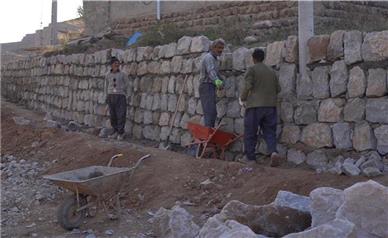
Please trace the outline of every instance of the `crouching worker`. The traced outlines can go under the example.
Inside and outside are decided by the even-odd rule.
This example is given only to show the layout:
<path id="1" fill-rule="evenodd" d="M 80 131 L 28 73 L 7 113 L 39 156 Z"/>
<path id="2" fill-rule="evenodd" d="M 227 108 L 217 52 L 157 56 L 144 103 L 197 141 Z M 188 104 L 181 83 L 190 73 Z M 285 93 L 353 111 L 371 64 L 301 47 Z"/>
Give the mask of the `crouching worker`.
<path id="1" fill-rule="evenodd" d="M 120 71 L 120 61 L 115 57 L 111 57 L 111 68 L 110 72 L 106 75 L 104 89 L 106 97 L 106 103 L 109 108 L 110 118 L 110 122 L 114 132 L 108 137 L 113 139 L 124 140 L 124 130 L 126 121 L 127 103 L 126 97 L 127 85 L 128 78 L 126 74 Z"/>
<path id="2" fill-rule="evenodd" d="M 276 134 L 277 122 L 277 111 L 276 107 L 277 103 L 277 95 L 280 90 L 278 79 L 274 71 L 263 63 L 265 56 L 264 50 L 259 49 L 255 49 L 252 55 L 254 65 L 248 68 L 244 80 L 240 93 L 240 104 L 245 106 L 244 127 L 244 136 L 245 158 L 241 161 L 250 164 L 256 163 L 256 158 L 255 151 L 258 140 L 258 127 L 262 129 L 264 140 L 266 141 L 268 152 L 271 156 L 271 166 L 278 166 L 281 159 L 277 152 Z"/>

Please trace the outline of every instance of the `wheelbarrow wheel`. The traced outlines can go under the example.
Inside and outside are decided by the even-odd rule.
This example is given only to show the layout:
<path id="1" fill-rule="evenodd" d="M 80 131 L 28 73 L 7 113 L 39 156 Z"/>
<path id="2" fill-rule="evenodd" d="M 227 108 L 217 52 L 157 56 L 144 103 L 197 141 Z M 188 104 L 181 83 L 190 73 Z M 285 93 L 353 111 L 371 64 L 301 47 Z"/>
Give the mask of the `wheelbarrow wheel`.
<path id="1" fill-rule="evenodd" d="M 77 205 L 77 200 L 75 196 L 70 196 L 65 199 L 65 200 L 61 205 L 58 210 L 57 214 L 57 218 L 59 223 L 63 228 L 67 230 L 71 230 L 75 228 L 78 228 L 81 224 L 86 215 L 86 209 L 77 212 L 78 204 Z M 82 196 L 79 197 L 80 201 L 80 206 L 84 206 L 87 202 L 86 197 Z"/>

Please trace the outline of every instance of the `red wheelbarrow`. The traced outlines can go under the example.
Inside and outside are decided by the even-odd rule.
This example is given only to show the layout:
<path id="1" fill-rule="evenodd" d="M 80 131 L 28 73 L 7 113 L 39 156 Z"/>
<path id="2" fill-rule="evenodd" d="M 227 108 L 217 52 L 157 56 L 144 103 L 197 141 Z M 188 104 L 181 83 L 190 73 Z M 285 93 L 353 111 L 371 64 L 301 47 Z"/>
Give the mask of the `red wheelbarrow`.
<path id="1" fill-rule="evenodd" d="M 225 159 L 225 151 L 228 147 L 230 145 L 243 136 L 235 133 L 231 133 L 220 130 L 221 122 L 217 127 L 213 128 L 206 127 L 196 123 L 192 122 L 188 122 L 187 125 L 188 129 L 192 135 L 195 141 L 185 146 L 197 145 L 196 154 L 196 158 L 202 158 L 205 153 L 211 153 L 213 158 Z"/>

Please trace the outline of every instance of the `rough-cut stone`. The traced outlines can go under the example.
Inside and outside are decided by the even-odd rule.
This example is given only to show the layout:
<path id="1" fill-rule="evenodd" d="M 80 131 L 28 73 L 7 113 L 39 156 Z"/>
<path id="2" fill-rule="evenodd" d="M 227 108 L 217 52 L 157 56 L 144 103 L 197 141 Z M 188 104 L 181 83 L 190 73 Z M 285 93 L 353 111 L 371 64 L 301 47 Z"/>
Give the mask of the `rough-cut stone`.
<path id="1" fill-rule="evenodd" d="M 229 220 L 223 221 L 220 220 L 216 217 L 212 217 L 208 219 L 208 220 L 200 230 L 198 238 L 235 238 L 239 237 L 250 238 L 264 238 L 264 236 L 258 235 L 253 232 L 249 227 L 241 224 L 233 220 Z"/>
<path id="2" fill-rule="evenodd" d="M 352 238 L 356 237 L 355 230 L 355 225 L 347 220 L 336 219 L 330 222 L 308 230 L 302 232 L 290 234 L 283 237 L 284 238 L 324 238 L 332 237 L 339 238 Z"/>
<path id="3" fill-rule="evenodd" d="M 344 57 L 345 63 L 349 65 L 358 62 L 362 60 L 361 55 L 362 34 L 360 31 L 354 31 L 345 32 L 344 37 Z"/>
<path id="4" fill-rule="evenodd" d="M 296 90 L 295 87 L 296 69 L 296 65 L 294 64 L 287 64 L 285 63 L 280 65 L 279 76 L 279 83 L 281 90 L 281 91 L 278 96 L 284 97 L 288 97 L 294 95 Z"/>
<path id="5" fill-rule="evenodd" d="M 356 66 L 351 69 L 349 73 L 349 79 L 347 87 L 348 92 L 348 96 L 351 98 L 356 97 L 361 97 L 364 95 L 366 87 L 366 78 L 364 72 L 360 67 Z"/>
<path id="6" fill-rule="evenodd" d="M 228 104 L 226 115 L 229 117 L 236 118 L 240 117 L 240 106 L 237 100 L 233 101 L 229 103 Z"/>
<path id="7" fill-rule="evenodd" d="M 382 173 L 378 168 L 374 167 L 368 167 L 362 170 L 362 174 L 366 176 L 367 177 L 374 177 L 381 176 L 382 174 Z"/>
<path id="8" fill-rule="evenodd" d="M 193 37 L 192 39 L 190 48 L 190 52 L 193 53 L 205 52 L 209 50 L 210 44 L 211 43 L 209 39 L 205 36 L 196 36 L 198 37 Z"/>
<path id="9" fill-rule="evenodd" d="M 191 115 L 194 115 L 195 113 L 196 108 L 197 104 L 197 100 L 196 102 L 195 98 L 191 97 L 188 101 L 188 105 L 187 112 L 188 113 Z"/>
<path id="10" fill-rule="evenodd" d="M 313 83 L 308 73 L 304 74 L 298 74 L 297 78 L 296 87 L 297 97 L 300 99 L 311 99 L 313 95 Z"/>
<path id="11" fill-rule="evenodd" d="M 142 123 L 147 125 L 148 124 L 152 124 L 153 120 L 152 116 L 152 112 L 150 111 L 144 111 L 143 118 L 143 119 Z"/>
<path id="12" fill-rule="evenodd" d="M 385 70 L 380 68 L 376 69 L 369 69 L 368 74 L 366 96 L 371 97 L 379 97 L 384 96 L 387 90 L 386 87 L 387 87 L 386 76 L 387 75 Z"/>
<path id="13" fill-rule="evenodd" d="M 149 220 L 152 222 L 153 229 L 155 233 L 158 237 L 164 237 L 168 238 L 181 237 L 193 238 L 197 236 L 199 232 L 200 228 L 197 224 L 194 223 L 192 215 L 188 213 L 185 209 L 178 206 L 174 206 L 170 211 L 164 208 L 160 208 L 154 216 L 154 217 Z"/>
<path id="14" fill-rule="evenodd" d="M 288 161 L 297 165 L 301 164 L 306 161 L 306 156 L 302 151 L 294 149 L 289 149 L 287 153 L 287 161 Z"/>
<path id="15" fill-rule="evenodd" d="M 310 225 L 311 219 L 310 214 L 292 208 L 273 205 L 273 204 L 261 206 L 255 206 L 249 205 L 233 200 L 224 206 L 220 214 L 215 215 L 213 218 L 217 219 L 221 221 L 234 220 L 252 229 L 255 233 L 270 236 L 278 237 L 293 232 L 302 231 Z"/>
<path id="16" fill-rule="evenodd" d="M 176 73 L 180 73 L 181 71 L 182 66 L 183 58 L 182 56 L 175 56 L 172 58 L 171 65 L 171 72 Z"/>
<path id="17" fill-rule="evenodd" d="M 329 43 L 330 39 L 330 35 L 317 35 L 319 36 L 314 36 L 310 38 L 307 42 L 307 44 L 309 52 L 308 63 L 313 63 L 322 60 L 326 59 L 327 50 Z"/>
<path id="18" fill-rule="evenodd" d="M 316 189 L 315 189 L 310 193 L 310 197 L 312 201 L 311 204 L 312 226 L 313 228 L 331 221 L 335 219 L 336 213 L 338 209 L 342 204 L 344 200 L 344 195 L 342 190 L 326 187 L 321 187 Z"/>
<path id="19" fill-rule="evenodd" d="M 283 122 L 293 122 L 293 105 L 291 103 L 284 101 L 283 101 L 280 106 L 280 117 Z"/>
<path id="20" fill-rule="evenodd" d="M 327 98 L 330 96 L 329 87 L 329 69 L 331 69 L 327 66 L 321 66 L 315 68 L 312 73 L 313 91 L 313 95 L 315 98 L 322 99 Z"/>
<path id="21" fill-rule="evenodd" d="M 351 142 L 352 134 L 352 130 L 349 124 L 350 123 L 337 123 L 333 125 L 332 126 L 333 140 L 334 144 L 337 149 L 348 149 L 352 148 L 352 140 Z"/>
<path id="22" fill-rule="evenodd" d="M 334 31 L 330 36 L 330 41 L 327 50 L 327 59 L 330 61 L 334 61 L 344 56 L 344 52 L 343 41 L 345 31 L 341 30 L 336 30 L 338 31 Z"/>
<path id="23" fill-rule="evenodd" d="M 190 47 L 192 39 L 193 38 L 186 36 L 184 36 L 178 40 L 177 49 L 176 51 L 177 55 L 188 54 L 190 51 Z"/>
<path id="24" fill-rule="evenodd" d="M 349 163 L 344 163 L 342 166 L 342 170 L 346 175 L 351 176 L 355 176 L 359 175 L 361 171 L 360 170 L 355 164 Z"/>
<path id="25" fill-rule="evenodd" d="M 347 220 L 355 224 L 355 229 L 358 231 L 364 231 L 372 235 L 380 237 L 388 237 L 387 220 L 388 222 L 388 188 L 372 180 L 368 180 L 370 181 L 358 183 L 344 190 L 345 201 L 336 213 L 336 218 Z"/>
<path id="26" fill-rule="evenodd" d="M 297 63 L 298 61 L 298 40 L 297 36 L 293 35 L 290 36 L 289 35 L 285 43 L 285 47 L 283 53 L 284 60 L 289 63 Z"/>
<path id="27" fill-rule="evenodd" d="M 233 69 L 242 71 L 243 70 L 246 68 L 245 61 L 245 56 L 248 51 L 249 53 L 249 49 L 245 48 L 246 47 L 242 47 L 237 49 L 232 53 L 233 61 Z"/>
<path id="28" fill-rule="evenodd" d="M 318 121 L 323 122 L 336 122 L 341 120 L 342 116 L 344 101 L 343 99 L 335 98 L 324 99 L 320 104 L 320 105 L 318 113 Z"/>
<path id="29" fill-rule="evenodd" d="M 366 120 L 371 122 L 380 123 L 384 123 L 388 124 L 388 100 L 387 96 L 382 98 L 376 99 L 368 99 L 366 105 Z"/>
<path id="30" fill-rule="evenodd" d="M 174 112 L 176 108 L 177 100 L 177 96 L 175 95 L 169 95 L 168 100 L 168 111 L 170 112 Z"/>
<path id="31" fill-rule="evenodd" d="M 298 126 L 292 125 L 285 125 L 282 130 L 281 139 L 279 140 L 283 143 L 289 144 L 290 145 L 294 144 L 299 141 L 300 137 L 300 129 Z"/>
<path id="32" fill-rule="evenodd" d="M 378 127 L 373 131 L 377 140 L 377 149 L 379 153 L 383 155 L 388 154 L 388 125 L 382 125 Z"/>
<path id="33" fill-rule="evenodd" d="M 357 124 L 355 125 L 353 137 L 353 147 L 358 151 L 362 151 L 370 149 L 375 149 L 376 147 L 376 139 L 371 128 L 368 123 L 364 122 L 363 123 Z"/>
<path id="34" fill-rule="evenodd" d="M 379 154 L 375 151 L 371 151 L 366 155 L 367 159 L 367 161 L 366 161 L 360 165 L 360 167 L 362 170 L 368 167 L 374 167 L 382 171 L 384 170 L 384 163 L 383 163 L 381 158 Z"/>
<path id="35" fill-rule="evenodd" d="M 301 141 L 307 145 L 315 148 L 330 147 L 332 146 L 332 137 L 331 130 L 329 126 L 329 125 L 321 123 L 314 123 L 307 126 L 303 129 L 302 134 Z"/>
<path id="36" fill-rule="evenodd" d="M 165 126 L 169 125 L 169 122 L 170 116 L 168 112 L 162 112 L 160 116 L 159 123 L 160 126 Z"/>
<path id="37" fill-rule="evenodd" d="M 348 76 L 347 67 L 344 61 L 342 60 L 334 62 L 330 71 L 330 86 L 331 96 L 334 97 L 340 96 L 340 95 L 345 93 L 347 88 Z"/>
<path id="38" fill-rule="evenodd" d="M 308 154 L 307 155 L 306 163 L 310 166 L 315 169 L 321 169 L 326 168 L 326 167 L 328 163 L 328 159 L 326 155 L 323 151 L 319 150 L 316 150 Z"/>
<path id="39" fill-rule="evenodd" d="M 291 192 L 285 191 L 280 190 L 277 194 L 276 198 L 272 204 L 278 206 L 284 207 L 288 207 L 303 212 L 310 213 L 311 209 L 311 199 L 308 197 L 296 194 Z"/>
<path id="40" fill-rule="evenodd" d="M 278 65 L 281 63 L 282 55 L 282 50 L 284 47 L 284 41 L 277 41 L 268 45 L 266 49 L 266 56 L 264 62 L 266 65 L 273 66 Z"/>
<path id="41" fill-rule="evenodd" d="M 365 106 L 366 104 L 364 99 L 359 98 L 355 98 L 353 99 L 349 99 L 344 108 L 344 120 L 346 121 L 353 122 L 357 122 L 363 120 L 365 116 Z"/>
<path id="42" fill-rule="evenodd" d="M 387 44 L 388 42 L 388 32 L 386 29 L 385 31 L 377 32 L 373 32 L 367 33 L 364 39 L 362 46 L 362 56 L 365 62 L 366 61 L 377 61 L 384 60 L 388 58 L 388 48 Z"/>
<path id="43" fill-rule="evenodd" d="M 317 121 L 317 111 L 314 102 L 307 101 L 303 102 L 304 101 L 297 103 L 299 104 L 297 108 L 294 113 L 294 119 L 296 124 L 301 125 L 309 124 L 313 123 Z"/>
<path id="44" fill-rule="evenodd" d="M 160 73 L 163 74 L 169 74 L 171 69 L 170 68 L 170 61 L 165 60 L 165 61 L 162 62 L 160 68 Z"/>

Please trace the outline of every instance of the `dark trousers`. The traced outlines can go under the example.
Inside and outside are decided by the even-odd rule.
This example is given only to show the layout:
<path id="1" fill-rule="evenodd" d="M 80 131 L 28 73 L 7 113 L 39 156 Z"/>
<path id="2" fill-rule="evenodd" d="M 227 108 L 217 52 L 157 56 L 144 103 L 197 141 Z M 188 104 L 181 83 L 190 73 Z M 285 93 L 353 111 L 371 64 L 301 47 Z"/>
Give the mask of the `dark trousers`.
<path id="1" fill-rule="evenodd" d="M 204 115 L 204 122 L 206 127 L 214 127 L 215 125 L 216 120 L 217 116 L 216 105 L 216 89 L 214 84 L 210 83 L 201 83 L 199 87 L 199 93 L 202 107 Z"/>
<path id="2" fill-rule="evenodd" d="M 107 99 L 108 99 L 109 110 L 110 114 L 110 119 L 111 125 L 115 132 L 119 134 L 123 134 L 124 132 L 125 125 L 126 119 L 126 113 L 127 109 L 126 96 L 121 94 L 109 94 Z"/>
<path id="3" fill-rule="evenodd" d="M 246 109 L 245 113 L 244 122 L 244 142 L 245 152 L 247 159 L 252 160 L 256 160 L 255 154 L 255 150 L 258 139 L 258 128 L 260 127 L 263 133 L 263 137 L 267 145 L 268 153 L 276 152 L 276 136 L 277 116 L 277 112 L 276 107 L 257 107 Z"/>

